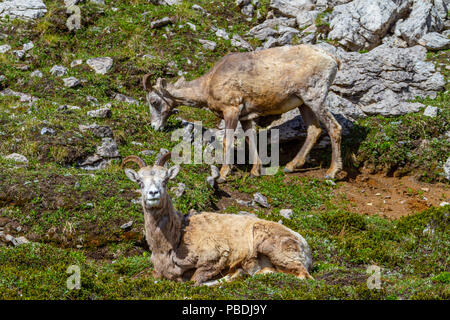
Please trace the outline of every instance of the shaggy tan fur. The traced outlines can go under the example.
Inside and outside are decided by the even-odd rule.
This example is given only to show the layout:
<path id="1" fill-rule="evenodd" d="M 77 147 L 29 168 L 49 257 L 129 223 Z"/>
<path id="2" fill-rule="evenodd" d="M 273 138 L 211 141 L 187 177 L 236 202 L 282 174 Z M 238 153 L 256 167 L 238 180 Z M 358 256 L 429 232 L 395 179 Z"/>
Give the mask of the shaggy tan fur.
<path id="1" fill-rule="evenodd" d="M 152 117 L 152 124 L 156 130 L 162 128 L 175 106 L 182 105 L 197 107 L 207 107 L 218 116 L 225 120 L 226 129 L 235 130 L 239 120 L 245 130 L 254 127 L 253 121 L 257 118 L 278 115 L 298 107 L 308 129 L 307 138 L 297 156 L 286 165 L 285 171 L 290 172 L 304 165 L 307 155 L 321 134 L 320 121 L 325 125 L 330 136 L 332 144 L 332 162 L 326 176 L 333 179 L 342 168 L 340 145 L 341 139 L 341 127 L 325 106 L 325 102 L 329 88 L 333 81 L 339 64 L 333 57 L 321 50 L 309 45 L 298 45 L 273 48 L 254 52 L 227 54 L 206 74 L 192 81 L 186 81 L 182 78 L 174 84 L 166 84 L 162 78 L 152 87 L 149 74 L 143 77 L 144 87 L 150 91 L 147 96 Z M 230 171 L 230 165 L 226 163 L 221 168 L 219 182 L 224 182 Z M 252 175 L 256 176 L 260 174 L 261 161 L 256 161 L 251 171 Z M 225 160 L 232 144 L 224 139 Z"/>
<path id="2" fill-rule="evenodd" d="M 158 278 L 165 278 L 177 281 L 194 280 L 196 285 L 207 284 L 211 280 L 228 275 L 232 278 L 241 271 L 248 274 L 271 272 L 278 271 L 292 274 L 300 278 L 312 278 L 309 273 L 312 264 L 311 251 L 305 239 L 297 233 L 280 224 L 260 219 L 254 217 L 206 212 L 189 217 L 185 217 L 175 210 L 166 189 L 167 181 L 173 178 L 179 170 L 178 165 L 167 170 L 161 163 L 152 167 L 144 165 L 142 160 L 137 157 L 133 156 L 125 159 L 123 165 L 129 162 L 135 162 L 140 166 L 140 170 L 136 172 L 130 169 L 125 169 L 126 176 L 140 185 L 144 212 L 146 240 L 152 252 L 151 260 L 154 266 L 154 276 Z"/>

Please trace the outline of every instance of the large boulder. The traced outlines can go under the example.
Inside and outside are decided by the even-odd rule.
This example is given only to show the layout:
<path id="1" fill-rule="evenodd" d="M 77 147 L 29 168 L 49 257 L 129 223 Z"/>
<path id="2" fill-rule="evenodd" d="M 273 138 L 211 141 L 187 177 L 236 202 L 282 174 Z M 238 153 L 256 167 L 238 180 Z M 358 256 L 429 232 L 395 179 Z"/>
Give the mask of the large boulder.
<path id="1" fill-rule="evenodd" d="M 356 0 L 349 3 L 334 7 L 333 16 L 330 24 L 331 30 L 328 36 L 331 40 L 336 40 L 343 46 L 353 51 L 357 51 L 363 49 L 371 49 L 380 44 L 382 39 L 399 18 L 406 14 L 410 6 L 410 0 Z"/>
<path id="2" fill-rule="evenodd" d="M 20 19 L 35 19 L 44 16 L 47 11 L 46 5 L 44 4 L 42 0 L 5 0 L 2 2 L 0 2 L 0 18 L 4 18 L 8 16 L 13 19 L 17 18 Z"/>
<path id="3" fill-rule="evenodd" d="M 408 102 L 418 96 L 435 98 L 437 91 L 444 89 L 445 81 L 443 75 L 436 71 L 433 63 L 426 61 L 426 49 L 421 46 L 417 46 L 406 48 L 391 47 L 385 44 L 379 46 L 367 53 L 348 52 L 325 43 L 317 45 L 333 54 L 342 62 L 331 89 L 336 95 L 335 100 L 340 100 L 339 104 L 331 101 L 335 111 L 340 109 L 344 115 L 354 118 L 358 115 L 374 115 L 395 116 L 417 111 L 423 104 Z M 360 109 L 362 113 L 354 111 Z M 347 110 L 351 111 L 350 115 Z"/>
<path id="4" fill-rule="evenodd" d="M 321 11 L 315 10 L 315 1 L 311 0 L 271 0 L 270 5 L 271 8 L 285 16 L 290 17 L 296 18 L 298 26 L 301 28 L 308 26 L 314 23 L 316 18 Z"/>
<path id="5" fill-rule="evenodd" d="M 323 41 L 316 46 L 332 54 L 342 62 L 327 98 L 326 106 L 343 127 L 343 134 L 347 135 L 355 120 L 372 115 L 394 116 L 419 111 L 424 105 L 420 103 L 409 101 L 417 97 L 435 97 L 437 91 L 443 90 L 445 83 L 444 77 L 436 71 L 433 63 L 426 61 L 426 49 L 419 45 L 408 48 L 393 47 L 386 44 L 381 45 L 367 53 L 347 52 L 340 48 L 335 47 Z M 270 127 L 280 129 L 280 141 L 285 141 L 306 137 L 306 128 L 302 120 L 298 109 L 294 109 L 282 115 L 280 119 L 273 122 Z"/>
<path id="6" fill-rule="evenodd" d="M 450 39 L 436 32 L 431 32 L 426 34 L 417 42 L 421 45 L 425 46 L 427 49 L 432 50 L 440 50 L 449 49 L 450 47 Z"/>
<path id="7" fill-rule="evenodd" d="M 442 9 L 439 5 L 435 6 L 432 0 L 415 0 L 411 12 L 406 20 L 399 20 L 395 26 L 395 34 L 403 39 L 411 46 L 417 44 L 420 39 L 426 34 L 432 32 L 438 32 L 442 31 L 444 24 L 438 11 Z M 439 4 L 440 2 L 444 6 L 445 1 L 433 1 Z"/>

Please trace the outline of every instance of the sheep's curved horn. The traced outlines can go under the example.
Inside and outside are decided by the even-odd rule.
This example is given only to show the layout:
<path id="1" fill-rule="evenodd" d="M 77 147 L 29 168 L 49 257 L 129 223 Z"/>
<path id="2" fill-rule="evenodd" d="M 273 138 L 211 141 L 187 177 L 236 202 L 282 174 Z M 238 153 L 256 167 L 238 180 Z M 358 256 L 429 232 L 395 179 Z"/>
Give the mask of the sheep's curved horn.
<path id="1" fill-rule="evenodd" d="M 133 155 L 127 157 L 122 161 L 121 168 L 123 169 L 126 163 L 133 162 L 139 165 L 139 168 L 142 168 L 146 166 L 144 160 L 137 156 Z"/>
<path id="2" fill-rule="evenodd" d="M 164 166 L 167 161 L 171 158 L 171 152 L 168 152 L 166 153 L 159 158 L 155 163 L 155 165 L 160 166 Z"/>
<path id="3" fill-rule="evenodd" d="M 152 89 L 152 83 L 151 74 L 147 74 L 143 77 L 142 81 L 144 89 L 144 90 L 149 91 Z"/>

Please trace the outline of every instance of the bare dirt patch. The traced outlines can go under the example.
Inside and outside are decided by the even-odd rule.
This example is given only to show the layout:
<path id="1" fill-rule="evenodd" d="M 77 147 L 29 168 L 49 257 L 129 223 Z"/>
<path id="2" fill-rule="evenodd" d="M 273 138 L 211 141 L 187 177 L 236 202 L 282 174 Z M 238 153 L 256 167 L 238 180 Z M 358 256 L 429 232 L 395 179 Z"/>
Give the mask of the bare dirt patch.
<path id="1" fill-rule="evenodd" d="M 354 176 L 347 176 L 344 181 L 337 182 L 337 187 L 334 192 L 335 198 L 334 200 L 335 204 L 342 203 L 343 198 L 347 202 L 346 209 L 351 212 L 370 215 L 377 214 L 384 217 L 395 219 L 425 210 L 431 207 L 435 207 L 439 206 L 441 202 L 450 200 L 450 185 L 443 183 L 436 183 L 432 184 L 419 181 L 414 177 L 410 176 L 405 176 L 400 178 L 387 176 L 382 174 L 370 174 L 365 171 Z M 325 173 L 326 169 L 310 170 L 305 169 L 305 171 L 295 173 L 295 175 L 322 178 Z"/>
<path id="2" fill-rule="evenodd" d="M 366 172 L 362 172 L 352 176 L 347 176 L 343 181 L 338 181 L 334 193 L 333 203 L 351 212 L 362 214 L 372 215 L 377 214 L 383 217 L 395 219 L 412 214 L 423 211 L 431 207 L 437 207 L 444 201 L 450 202 L 450 185 L 443 183 L 436 183 L 432 184 L 419 181 L 415 178 L 411 176 L 405 176 L 400 178 L 394 177 L 389 177 L 382 174 L 370 174 Z M 251 195 L 239 192 L 230 188 L 225 185 L 221 185 L 219 193 L 220 197 L 217 206 L 219 210 L 224 210 L 230 206 L 235 206 L 244 211 L 252 211 L 246 206 L 239 206 L 235 199 L 247 201 L 252 201 Z M 286 183 L 289 183 L 289 177 L 295 176 L 322 179 L 327 169 L 304 168 L 286 176 Z"/>

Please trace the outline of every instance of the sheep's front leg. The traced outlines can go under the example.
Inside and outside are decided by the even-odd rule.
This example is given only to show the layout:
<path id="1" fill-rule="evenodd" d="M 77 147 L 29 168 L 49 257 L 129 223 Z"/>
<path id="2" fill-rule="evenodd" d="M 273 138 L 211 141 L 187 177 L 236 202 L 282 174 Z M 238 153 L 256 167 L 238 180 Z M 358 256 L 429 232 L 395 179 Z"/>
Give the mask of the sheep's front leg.
<path id="1" fill-rule="evenodd" d="M 218 260 L 214 261 L 205 261 L 202 265 L 197 268 L 192 277 L 191 280 L 194 281 L 196 286 L 202 285 L 209 280 L 214 277 L 218 274 L 225 268 L 228 257 L 228 255 L 226 254 L 221 256 Z"/>
<path id="2" fill-rule="evenodd" d="M 220 176 L 217 180 L 217 183 L 223 183 L 226 181 L 226 177 L 231 171 L 231 166 L 233 162 L 234 157 L 234 153 L 232 153 L 234 140 L 234 132 L 237 126 L 239 115 L 239 108 L 229 108 L 223 112 L 225 124 L 225 135 L 223 140 L 224 162 L 221 168 L 220 172 Z M 227 140 L 227 134 L 231 138 Z"/>

